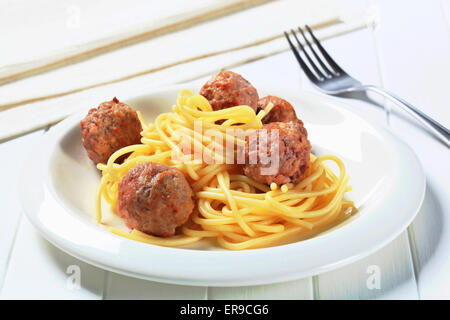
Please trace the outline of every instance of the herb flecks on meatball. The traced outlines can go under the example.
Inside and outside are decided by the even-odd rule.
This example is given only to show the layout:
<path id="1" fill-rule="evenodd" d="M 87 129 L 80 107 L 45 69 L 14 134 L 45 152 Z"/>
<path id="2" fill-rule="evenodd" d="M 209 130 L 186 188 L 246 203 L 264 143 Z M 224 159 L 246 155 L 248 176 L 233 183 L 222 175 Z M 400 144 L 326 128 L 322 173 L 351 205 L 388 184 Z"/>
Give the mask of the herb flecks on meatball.
<path id="1" fill-rule="evenodd" d="M 148 234 L 165 237 L 169 237 L 175 234 L 176 228 L 186 223 L 194 208 L 194 194 L 188 182 L 185 177 L 178 169 L 161 164 L 150 162 L 136 165 L 126 173 L 119 184 L 118 206 L 118 212 L 120 216 L 126 220 L 126 224 L 130 228 L 139 230 Z"/>
<path id="2" fill-rule="evenodd" d="M 82 136 L 82 143 L 89 157 L 95 164 L 102 163 L 106 163 L 111 155 L 116 151 L 127 146 L 140 143 L 142 127 L 137 114 L 131 107 L 121 102 L 115 97 L 113 100 L 101 103 L 98 108 L 91 109 L 86 116 L 80 123 L 80 127 Z"/>
<path id="3" fill-rule="evenodd" d="M 224 71 L 212 77 L 209 81 L 208 80 L 200 90 L 200 94 L 208 100 L 215 111 L 236 106 L 245 105 L 249 106 L 255 110 L 256 113 L 258 102 L 258 94 L 256 89 L 247 80 L 237 73 L 230 71 Z"/>
<path id="4" fill-rule="evenodd" d="M 292 122 L 273 122 L 263 125 L 263 128 L 258 130 L 254 134 L 249 137 L 247 148 L 246 163 L 243 167 L 244 174 L 250 178 L 258 182 L 270 185 L 271 183 L 282 184 L 291 183 L 295 184 L 301 181 L 309 169 L 311 145 L 307 138 L 306 129 L 297 121 Z M 264 163 L 260 156 L 261 153 L 267 155 L 268 162 Z M 250 162 L 251 158 L 259 160 L 255 163 Z M 266 144 L 260 142 L 266 140 Z M 272 135 L 275 131 L 276 135 Z"/>

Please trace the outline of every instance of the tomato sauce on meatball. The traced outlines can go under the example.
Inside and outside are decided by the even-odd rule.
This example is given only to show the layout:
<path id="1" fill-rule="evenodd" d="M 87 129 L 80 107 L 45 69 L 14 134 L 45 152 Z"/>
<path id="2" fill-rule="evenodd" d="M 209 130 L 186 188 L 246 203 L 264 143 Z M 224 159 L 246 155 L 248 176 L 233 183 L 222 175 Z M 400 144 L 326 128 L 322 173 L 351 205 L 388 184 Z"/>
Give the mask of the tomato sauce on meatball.
<path id="1" fill-rule="evenodd" d="M 264 124 L 272 122 L 283 122 L 298 121 L 297 116 L 295 111 L 292 105 L 287 101 L 283 99 L 276 96 L 269 96 L 271 95 L 259 99 L 258 104 L 258 109 L 265 109 L 268 104 L 271 103 L 273 104 L 273 108 L 271 110 L 262 120 Z"/>
<path id="2" fill-rule="evenodd" d="M 118 204 L 117 205 L 119 215 L 126 220 L 126 224 L 129 228 L 136 229 L 149 234 L 165 237 L 174 236 L 176 228 L 184 224 L 188 219 L 194 208 L 194 193 L 185 177 L 178 169 L 161 164 L 149 162 L 148 163 L 138 164 L 128 171 L 122 179 L 119 184 Z"/>
<path id="3" fill-rule="evenodd" d="M 214 76 L 204 84 L 200 91 L 200 95 L 204 96 L 208 100 L 214 111 L 241 105 L 248 105 L 256 111 L 258 106 L 258 94 L 256 89 L 247 80 L 237 73 L 230 71 L 224 71 Z"/>
<path id="4" fill-rule="evenodd" d="M 87 152 L 88 156 L 95 164 L 102 163 L 106 163 L 110 156 L 116 151 L 127 146 L 140 143 L 142 127 L 137 114 L 131 107 L 121 102 L 115 97 L 113 100 L 101 103 L 98 108 L 91 109 L 86 116 L 80 123 L 80 127 L 82 136 L 82 143 Z"/>
<path id="5" fill-rule="evenodd" d="M 258 130 L 254 134 L 249 137 L 247 149 L 246 162 L 243 167 L 243 171 L 246 176 L 258 182 L 270 185 L 271 183 L 282 184 L 291 183 L 295 184 L 301 181 L 309 169 L 311 145 L 307 138 L 307 133 L 305 128 L 296 120 L 291 122 L 273 122 L 263 125 L 263 128 Z M 255 160 L 259 152 L 267 154 L 269 161 L 263 164 L 259 157 L 257 162 L 252 164 L 249 159 L 253 156 Z M 278 149 L 276 146 L 277 141 L 273 141 L 272 134 L 274 130 L 278 130 Z M 260 138 L 267 135 L 267 145 L 260 143 L 265 140 Z M 269 173 L 262 171 L 262 169 L 267 170 L 269 168 L 275 168 Z M 257 148 L 252 147 L 250 146 L 257 146 Z"/>

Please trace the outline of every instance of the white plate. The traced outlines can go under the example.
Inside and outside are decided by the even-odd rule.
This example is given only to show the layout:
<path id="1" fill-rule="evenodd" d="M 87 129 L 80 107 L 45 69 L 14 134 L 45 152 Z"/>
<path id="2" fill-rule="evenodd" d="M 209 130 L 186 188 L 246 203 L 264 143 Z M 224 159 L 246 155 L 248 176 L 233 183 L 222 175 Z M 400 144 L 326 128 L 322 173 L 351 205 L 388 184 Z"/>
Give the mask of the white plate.
<path id="1" fill-rule="evenodd" d="M 339 156 L 345 163 L 353 190 L 347 197 L 354 200 L 360 212 L 343 225 L 310 239 L 281 246 L 243 251 L 227 251 L 209 247 L 200 249 L 169 248 L 145 244 L 120 237 L 110 233 L 95 222 L 94 196 L 101 176 L 83 150 L 80 140 L 79 122 L 86 114 L 86 110 L 67 119 L 52 128 L 44 136 L 42 142 L 30 156 L 21 178 L 19 194 L 24 210 L 35 227 L 52 243 L 64 251 L 82 260 L 102 268 L 127 275 L 156 281 L 188 285 L 239 286 L 270 283 L 295 279 L 324 272 L 363 258 L 391 241 L 409 225 L 420 208 L 425 193 L 425 177 L 419 161 L 409 147 L 385 129 L 372 125 L 338 105 L 334 100 L 309 93 L 286 92 L 272 87 L 272 90 L 260 90 L 261 96 L 269 93 L 281 96 L 293 104 L 308 130 L 314 153 L 319 154 L 329 153 Z M 146 120 L 150 120 L 160 113 L 171 110 L 181 86 L 176 86 L 130 99 L 123 100 L 141 112 Z"/>

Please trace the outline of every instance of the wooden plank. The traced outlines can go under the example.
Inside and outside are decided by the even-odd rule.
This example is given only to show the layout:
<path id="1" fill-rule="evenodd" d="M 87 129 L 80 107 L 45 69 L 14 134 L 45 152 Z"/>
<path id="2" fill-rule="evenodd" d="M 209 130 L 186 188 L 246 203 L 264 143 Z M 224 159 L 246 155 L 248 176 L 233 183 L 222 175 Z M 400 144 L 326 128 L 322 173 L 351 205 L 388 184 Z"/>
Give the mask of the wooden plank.
<path id="1" fill-rule="evenodd" d="M 316 299 L 355 299 L 359 300 L 364 299 L 417 299 L 418 297 L 411 257 L 408 250 L 408 237 L 405 231 L 398 238 L 382 249 L 364 259 L 345 267 L 318 276 L 316 287 L 318 291 Z"/>
<path id="2" fill-rule="evenodd" d="M 440 1 L 415 2 L 411 1 L 382 1 L 378 3 L 381 14 L 381 21 L 376 34 L 380 48 L 379 52 L 382 64 L 384 85 L 446 126 L 450 128 L 450 110 L 447 105 L 450 98 L 447 75 L 450 74 L 450 46 L 449 31 Z M 391 129 L 406 141 L 415 151 L 421 161 L 427 176 L 427 192 L 423 207 L 410 228 L 410 236 L 413 241 L 413 249 L 420 299 L 450 299 L 450 219 L 448 214 L 450 210 L 450 176 L 450 160 L 448 148 L 445 147 L 408 116 L 401 112 L 393 112 L 390 118 Z M 392 29 L 392 24 L 396 26 L 395 33 Z M 424 21 L 427 23 L 418 23 L 414 21 Z"/>
<path id="3" fill-rule="evenodd" d="M 239 287 L 219 287 L 209 288 L 208 293 L 208 299 L 215 300 L 273 300 L 271 299 L 278 300 L 309 300 L 313 298 L 313 290 L 311 278 L 309 276 L 308 278 L 286 282 L 266 285 Z"/>
<path id="4" fill-rule="evenodd" d="M 444 14 L 444 18 L 447 23 L 447 29 L 450 35 L 450 0 L 441 0 L 442 8 Z"/>
<path id="5" fill-rule="evenodd" d="M 2 183 L 0 183 L 0 192 L 2 200 L 2 231 L 0 234 L 0 288 L 1 290 L 4 277 L 17 230 L 21 213 L 20 204 L 17 197 L 18 178 L 25 160 L 29 155 L 30 149 L 40 138 L 45 130 L 40 130 L 15 139 L 7 141 L 0 144 L 0 155 L 2 155 L 2 166 L 0 166 L 0 175 L 2 178 Z"/>
<path id="6" fill-rule="evenodd" d="M 450 35 L 450 0 L 441 0 L 442 7 L 444 18 L 447 24 L 447 28 Z"/>
<path id="7" fill-rule="evenodd" d="M 386 299 L 390 298 L 407 299 L 417 299 L 417 290 L 407 233 L 405 232 L 389 245 L 368 257 L 345 267 L 315 277 L 315 297 L 321 299 L 364 299 L 377 298 Z M 364 83 L 379 84 L 381 80 L 381 75 L 378 66 L 378 60 L 376 46 L 372 29 L 365 29 L 337 38 L 326 41 L 325 46 L 339 64 L 350 74 Z M 373 123 L 386 124 L 386 115 L 383 109 L 362 101 L 339 98 L 337 99 L 346 104 L 348 109 Z M 369 275 L 366 271 L 374 266 L 380 268 L 383 278 L 381 288 L 372 290 L 368 289 L 366 283 Z M 383 101 L 374 96 L 369 96 L 381 105 Z"/>
<path id="8" fill-rule="evenodd" d="M 379 1 L 381 22 L 376 30 L 376 35 L 379 46 L 380 61 L 383 72 L 383 81 L 385 86 L 397 94 L 410 100 L 409 102 L 422 109 L 432 117 L 439 120 L 445 127 L 450 127 L 450 119 L 447 112 L 448 108 L 443 100 L 447 95 L 441 96 L 447 92 L 448 87 L 445 76 L 450 67 L 449 51 L 450 39 L 443 11 L 439 1 L 433 0 L 426 4 L 418 2 L 399 1 L 391 4 L 387 1 Z M 408 6 L 408 11 L 399 18 L 398 13 L 404 6 Z M 410 23 L 415 19 L 420 19 L 427 22 L 423 24 Z M 394 21 L 397 28 L 395 34 L 390 27 Z M 432 83 L 428 82 L 432 79 Z"/>
<path id="9" fill-rule="evenodd" d="M 17 196 L 17 184 L 21 169 L 31 150 L 41 137 L 45 130 L 40 130 L 35 132 L 0 144 L 1 153 L 8 156 L 3 158 L 2 175 L 6 181 L 15 181 L 11 184 L 0 184 L 0 191 L 5 197 L 6 208 L 5 212 L 6 226 L 1 236 L 1 277 L 2 281 L 1 299 L 84 299 L 101 298 L 103 291 L 103 284 L 104 272 L 67 255 L 44 240 L 23 215 Z M 78 287 L 76 278 L 79 271 L 80 287 Z"/>
<path id="10" fill-rule="evenodd" d="M 189 299 L 198 300 L 206 299 L 207 291 L 207 287 L 202 287 L 186 286 L 167 284 L 150 281 L 128 277 L 114 273 L 109 272 L 106 287 L 104 299 L 141 299 L 150 300 L 154 299 L 165 300 Z"/>
<path id="11" fill-rule="evenodd" d="M 6 275 L 1 295 L 1 299 L 102 299 L 105 276 L 105 271 L 89 265 L 66 254 L 43 239 L 25 217 L 22 218 Z"/>

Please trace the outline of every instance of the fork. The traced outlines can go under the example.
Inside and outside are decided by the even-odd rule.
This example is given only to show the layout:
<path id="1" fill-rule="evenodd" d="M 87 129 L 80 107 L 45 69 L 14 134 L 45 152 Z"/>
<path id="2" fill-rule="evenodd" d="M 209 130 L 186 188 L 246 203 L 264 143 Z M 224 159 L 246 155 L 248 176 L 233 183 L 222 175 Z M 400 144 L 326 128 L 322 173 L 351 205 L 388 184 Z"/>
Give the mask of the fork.
<path id="1" fill-rule="evenodd" d="M 383 88 L 373 85 L 365 85 L 348 74 L 334 61 L 314 35 L 309 26 L 305 24 L 305 27 L 311 37 L 313 44 L 308 40 L 303 30 L 298 26 L 298 30 L 305 42 L 305 46 L 300 42 L 295 31 L 291 29 L 291 33 L 299 47 L 300 52 L 292 42 L 288 32 L 283 32 L 296 58 L 309 80 L 321 91 L 327 94 L 336 95 L 353 92 L 370 91 L 375 92 L 389 99 L 412 116 L 425 127 L 427 128 L 448 147 L 450 147 L 450 131 L 445 127 L 403 99 Z M 314 57 L 314 60 L 304 47 L 307 46 Z M 313 45 L 314 43 L 323 58 L 321 58 Z M 302 52 L 306 60 L 301 57 Z"/>

